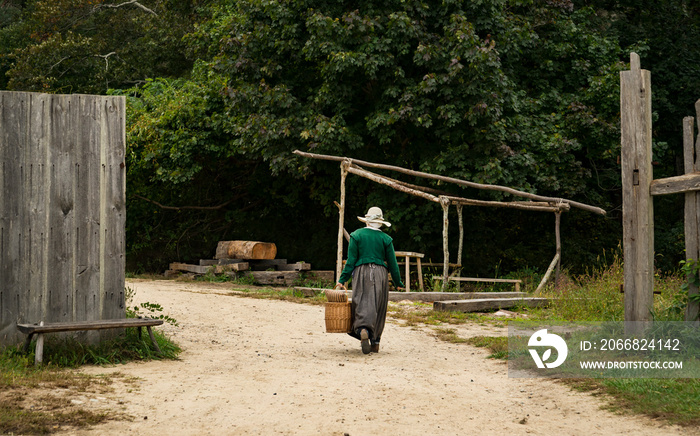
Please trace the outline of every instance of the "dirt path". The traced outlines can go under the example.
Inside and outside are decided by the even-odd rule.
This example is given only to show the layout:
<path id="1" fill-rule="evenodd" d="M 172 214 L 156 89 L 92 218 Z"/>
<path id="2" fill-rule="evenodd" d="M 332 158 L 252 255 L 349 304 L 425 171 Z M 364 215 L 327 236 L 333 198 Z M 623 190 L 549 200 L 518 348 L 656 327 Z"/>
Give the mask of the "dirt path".
<path id="1" fill-rule="evenodd" d="M 667 426 L 646 418 L 619 416 L 600 409 L 601 400 L 546 380 L 508 379 L 506 364 L 484 358 L 488 354 L 481 349 L 439 341 L 422 330 L 387 323 L 380 354 L 362 355 L 358 342 L 346 335 L 324 333 L 323 307 L 229 296 L 226 287 L 208 284 L 134 280 L 127 284 L 136 291 L 135 302 L 160 303 L 181 325 L 161 327 L 185 349 L 179 361 L 136 363 L 109 368 L 94 367 L 83 370 L 94 375 L 116 372 L 139 378 L 136 384 L 116 382 L 115 392 L 100 399 L 134 417 L 133 421 L 114 421 L 85 430 L 65 434 L 93 435 L 112 434 L 157 435 L 227 434 L 234 435 L 311 434 L 334 435 L 447 435 L 468 434 L 491 435 L 518 434 L 551 435 L 634 435 L 691 434 L 690 430 Z M 485 335 L 494 330 L 471 325 L 471 329 Z"/>

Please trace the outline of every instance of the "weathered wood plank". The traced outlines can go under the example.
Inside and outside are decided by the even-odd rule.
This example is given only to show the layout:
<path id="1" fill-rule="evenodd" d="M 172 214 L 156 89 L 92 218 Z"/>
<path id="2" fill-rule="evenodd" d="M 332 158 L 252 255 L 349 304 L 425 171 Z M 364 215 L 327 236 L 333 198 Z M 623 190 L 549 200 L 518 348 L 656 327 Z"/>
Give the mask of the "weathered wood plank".
<path id="1" fill-rule="evenodd" d="M 101 229 L 100 251 L 101 255 L 100 267 L 101 277 L 100 289 L 102 300 L 100 307 L 101 311 L 100 319 L 116 319 L 125 317 L 124 293 L 125 245 L 125 178 L 126 174 L 125 163 L 126 142 L 125 137 L 125 97 L 96 97 L 102 106 L 101 131 L 101 190 L 100 201 L 101 217 L 100 221 Z"/>
<path id="2" fill-rule="evenodd" d="M 533 307 L 541 307 L 549 304 L 549 299 L 545 298 L 527 297 L 529 298 L 512 298 L 490 299 L 457 300 L 441 301 L 436 301 L 433 305 L 433 309 L 439 311 L 451 311 L 470 312 L 492 310 L 518 306 Z"/>
<path id="3" fill-rule="evenodd" d="M 0 91 L 0 284 L 0 344 L 14 343 L 19 337 L 14 325 L 18 320 L 39 319 L 48 322 L 60 320 L 68 321 L 105 315 L 103 302 L 110 306 L 106 314 L 113 318 L 123 317 L 124 261 L 124 155 L 125 149 L 124 126 L 124 97 L 74 96 Z M 106 281 L 112 287 L 103 294 Z M 100 207 L 108 204 L 111 209 L 100 211 Z"/>
<path id="4" fill-rule="evenodd" d="M 76 185 L 75 193 L 76 227 L 75 247 L 76 259 L 74 264 L 75 300 L 75 320 L 92 320 L 99 319 L 100 284 L 100 181 L 101 155 L 100 151 L 101 123 L 94 123 L 93 119 L 101 120 L 103 116 L 103 106 L 98 98 L 80 95 L 77 100 L 77 110 L 76 132 L 78 136 L 76 144 Z"/>
<path id="5" fill-rule="evenodd" d="M 651 195 L 660 195 L 675 194 L 700 190 L 700 172 L 695 171 L 688 174 L 660 179 L 653 180 L 651 183 L 650 190 Z"/>
<path id="6" fill-rule="evenodd" d="M 295 262 L 297 263 L 290 264 L 286 264 L 277 266 L 278 270 L 281 271 L 310 271 L 311 269 L 311 264 L 303 262 Z"/>
<path id="7" fill-rule="evenodd" d="M 4 128 L 0 130 L 0 147 L 1 151 L 0 160 L 0 182 L 2 186 L 0 205 L 0 281 L 2 285 L 0 320 L 0 335 L 12 334 L 11 323 L 22 317 L 22 307 L 24 303 L 20 273 L 21 218 L 22 220 L 23 192 L 20 188 L 22 181 L 22 159 L 24 144 L 22 139 L 26 110 L 24 98 L 18 93 L 12 93 L 2 101 L 1 121 Z"/>
<path id="8" fill-rule="evenodd" d="M 620 71 L 621 140 L 622 164 L 621 172 L 623 189 L 623 246 L 625 267 L 624 272 L 625 300 L 625 321 L 650 321 L 653 301 L 653 201 L 650 192 L 650 187 L 653 176 L 651 161 L 652 154 L 651 147 L 651 83 L 649 70 L 641 70 L 639 56 L 635 53 L 631 53 L 631 71 Z"/>
<path id="9" fill-rule="evenodd" d="M 529 294 L 522 292 L 462 292 L 458 293 L 444 292 L 401 292 L 389 291 L 389 301 L 416 301 L 429 302 L 455 300 L 478 299 L 526 298 Z M 311 297 L 319 295 L 325 291 L 333 289 L 316 288 L 295 286 L 294 289 L 300 291 L 307 297 Z M 351 298 L 353 292 L 349 290 L 345 293 Z"/>
<path id="10" fill-rule="evenodd" d="M 315 271 L 248 271 L 241 274 L 241 276 L 252 276 L 257 284 L 264 285 L 290 286 L 302 279 L 302 277 L 308 280 L 315 281 L 322 281 L 333 282 L 335 271 Z"/>
<path id="11" fill-rule="evenodd" d="M 46 323 L 42 325 L 32 324 L 17 324 L 17 329 L 24 334 L 31 334 L 72 331 L 89 330 L 136 327 L 156 326 L 164 324 L 163 319 L 140 318 L 126 318 L 124 319 L 94 320 L 90 321 L 76 321 L 68 322 Z"/>
<path id="12" fill-rule="evenodd" d="M 517 279 L 508 279 L 486 278 L 482 278 L 460 277 L 448 277 L 448 280 L 452 281 L 467 282 L 473 282 L 496 283 L 504 283 L 521 284 L 523 280 Z M 443 276 L 433 276 L 433 280 L 443 280 Z"/>
<path id="13" fill-rule="evenodd" d="M 174 270 L 190 272 L 198 274 L 206 274 L 210 272 L 217 274 L 233 271 L 247 271 L 249 268 L 249 262 L 239 262 L 234 264 L 224 265 L 211 265 L 205 266 L 180 263 L 171 263 L 169 266 L 170 270 Z"/>
<path id="14" fill-rule="evenodd" d="M 226 265 L 244 262 L 244 260 L 242 259 L 201 259 L 200 258 L 199 265 L 203 266 L 220 265 Z"/>
<path id="15" fill-rule="evenodd" d="M 73 306 L 72 275 L 73 269 L 72 258 L 74 223 L 73 183 L 74 177 L 72 151 L 74 146 L 71 136 L 74 127 L 69 116 L 71 109 L 71 95 L 52 95 L 50 116 L 49 173 L 48 198 L 49 230 L 48 261 L 50 266 L 47 272 L 47 280 L 49 284 L 48 296 L 50 309 L 45 318 L 46 322 L 70 321 L 73 317 Z"/>
<path id="16" fill-rule="evenodd" d="M 51 97 L 46 94 L 28 93 L 30 104 L 30 112 L 28 120 L 28 145 L 25 156 L 25 164 L 30 168 L 27 180 L 28 185 L 27 204 L 28 227 L 27 227 L 29 250 L 26 267 L 29 274 L 27 285 L 27 306 L 24 311 L 26 317 L 20 321 L 38 320 L 45 319 L 45 315 L 48 311 L 48 252 L 49 230 L 48 223 L 47 192 L 50 182 L 49 166 L 50 111 Z"/>

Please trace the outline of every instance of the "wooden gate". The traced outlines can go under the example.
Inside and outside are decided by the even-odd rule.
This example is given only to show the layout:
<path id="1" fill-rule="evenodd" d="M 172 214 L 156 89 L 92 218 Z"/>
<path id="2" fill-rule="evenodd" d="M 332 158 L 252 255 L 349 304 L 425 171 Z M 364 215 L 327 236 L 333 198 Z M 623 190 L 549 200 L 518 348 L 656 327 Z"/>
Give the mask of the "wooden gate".
<path id="1" fill-rule="evenodd" d="M 55 95 L 19 92 L 0 92 L 0 345 L 14 344 L 22 339 L 16 328 L 16 323 L 24 323 L 90 320 L 124 317 L 125 187 L 125 97 L 78 95 Z"/>

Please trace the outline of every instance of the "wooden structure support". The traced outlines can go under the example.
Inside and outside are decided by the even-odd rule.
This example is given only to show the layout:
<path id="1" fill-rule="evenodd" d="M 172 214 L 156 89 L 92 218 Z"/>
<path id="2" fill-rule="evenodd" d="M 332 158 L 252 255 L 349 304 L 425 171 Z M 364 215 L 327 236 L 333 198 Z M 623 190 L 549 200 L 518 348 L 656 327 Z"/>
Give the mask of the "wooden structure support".
<path id="1" fill-rule="evenodd" d="M 686 259 L 694 262 L 700 260 L 700 164 L 697 159 L 700 154 L 700 135 L 695 139 L 695 121 L 692 116 L 683 119 L 684 175 L 653 180 L 651 159 L 652 155 L 651 81 L 649 71 L 641 69 L 639 55 L 632 53 L 630 59 L 630 70 L 620 72 L 621 145 L 622 149 L 624 280 L 626 330 L 628 334 L 638 334 L 652 318 L 651 313 L 653 305 L 653 269 L 654 245 L 653 196 L 685 193 L 685 213 L 684 220 Z M 698 303 L 690 299 L 686 312 L 686 321 L 698 321 Z M 700 125 L 700 99 L 695 104 L 697 124 Z M 689 289 L 689 296 L 698 295 L 699 289 L 692 284 Z"/>
<path id="2" fill-rule="evenodd" d="M 623 203 L 623 237 L 625 308 L 625 321 L 640 321 L 628 324 L 627 332 L 631 334 L 639 333 L 631 330 L 644 328 L 644 321 L 651 321 L 653 278 L 653 202 L 650 190 L 653 175 L 651 161 L 652 152 L 651 117 L 651 91 L 650 72 L 640 68 L 640 57 L 635 53 L 631 53 L 631 69 L 620 73 L 621 138 Z"/>
<path id="3" fill-rule="evenodd" d="M 449 258 L 448 232 L 449 222 L 449 205 L 455 205 L 457 209 L 460 233 L 459 249 L 457 264 L 462 265 L 462 253 L 464 236 L 462 207 L 466 205 L 514 208 L 524 210 L 552 212 L 557 214 L 556 228 L 557 252 L 561 259 L 561 252 L 559 230 L 561 212 L 567 211 L 574 207 L 604 215 L 605 211 L 600 208 L 561 198 L 546 197 L 501 186 L 481 184 L 389 165 L 380 164 L 343 157 L 310 153 L 295 150 L 294 154 L 308 158 L 340 162 L 341 172 L 340 203 L 335 202 L 339 209 L 339 226 L 337 242 L 336 280 L 338 280 L 342 271 L 343 261 L 343 239 L 349 240 L 349 236 L 344 227 L 346 178 L 348 173 L 362 177 L 404 193 L 422 198 L 440 204 L 443 211 L 443 263 L 442 290 L 444 291 L 448 280 L 450 263 Z M 449 195 L 442 191 L 433 188 L 414 185 L 371 172 L 362 167 L 374 168 L 393 171 L 412 176 L 445 182 L 478 189 L 500 191 L 519 197 L 527 198 L 533 201 L 521 201 L 503 202 L 468 199 Z"/>
<path id="4" fill-rule="evenodd" d="M 557 253 L 554 258 L 550 264 L 541 281 L 535 291 L 535 294 L 539 293 L 544 287 L 554 269 L 558 265 L 560 260 L 559 253 Z"/>

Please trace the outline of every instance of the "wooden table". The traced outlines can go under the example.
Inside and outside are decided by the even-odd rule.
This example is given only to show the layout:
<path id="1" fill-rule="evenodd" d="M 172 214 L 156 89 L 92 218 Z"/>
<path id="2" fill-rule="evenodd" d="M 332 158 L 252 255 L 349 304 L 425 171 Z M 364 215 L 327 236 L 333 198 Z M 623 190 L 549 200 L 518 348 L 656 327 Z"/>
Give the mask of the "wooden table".
<path id="1" fill-rule="evenodd" d="M 423 253 L 403 251 L 395 251 L 396 258 L 403 257 L 405 260 L 405 286 L 406 284 L 405 291 L 410 293 L 410 259 L 414 258 L 416 259 L 418 278 L 420 292 L 424 292 L 424 288 L 421 259 L 425 257 Z"/>

